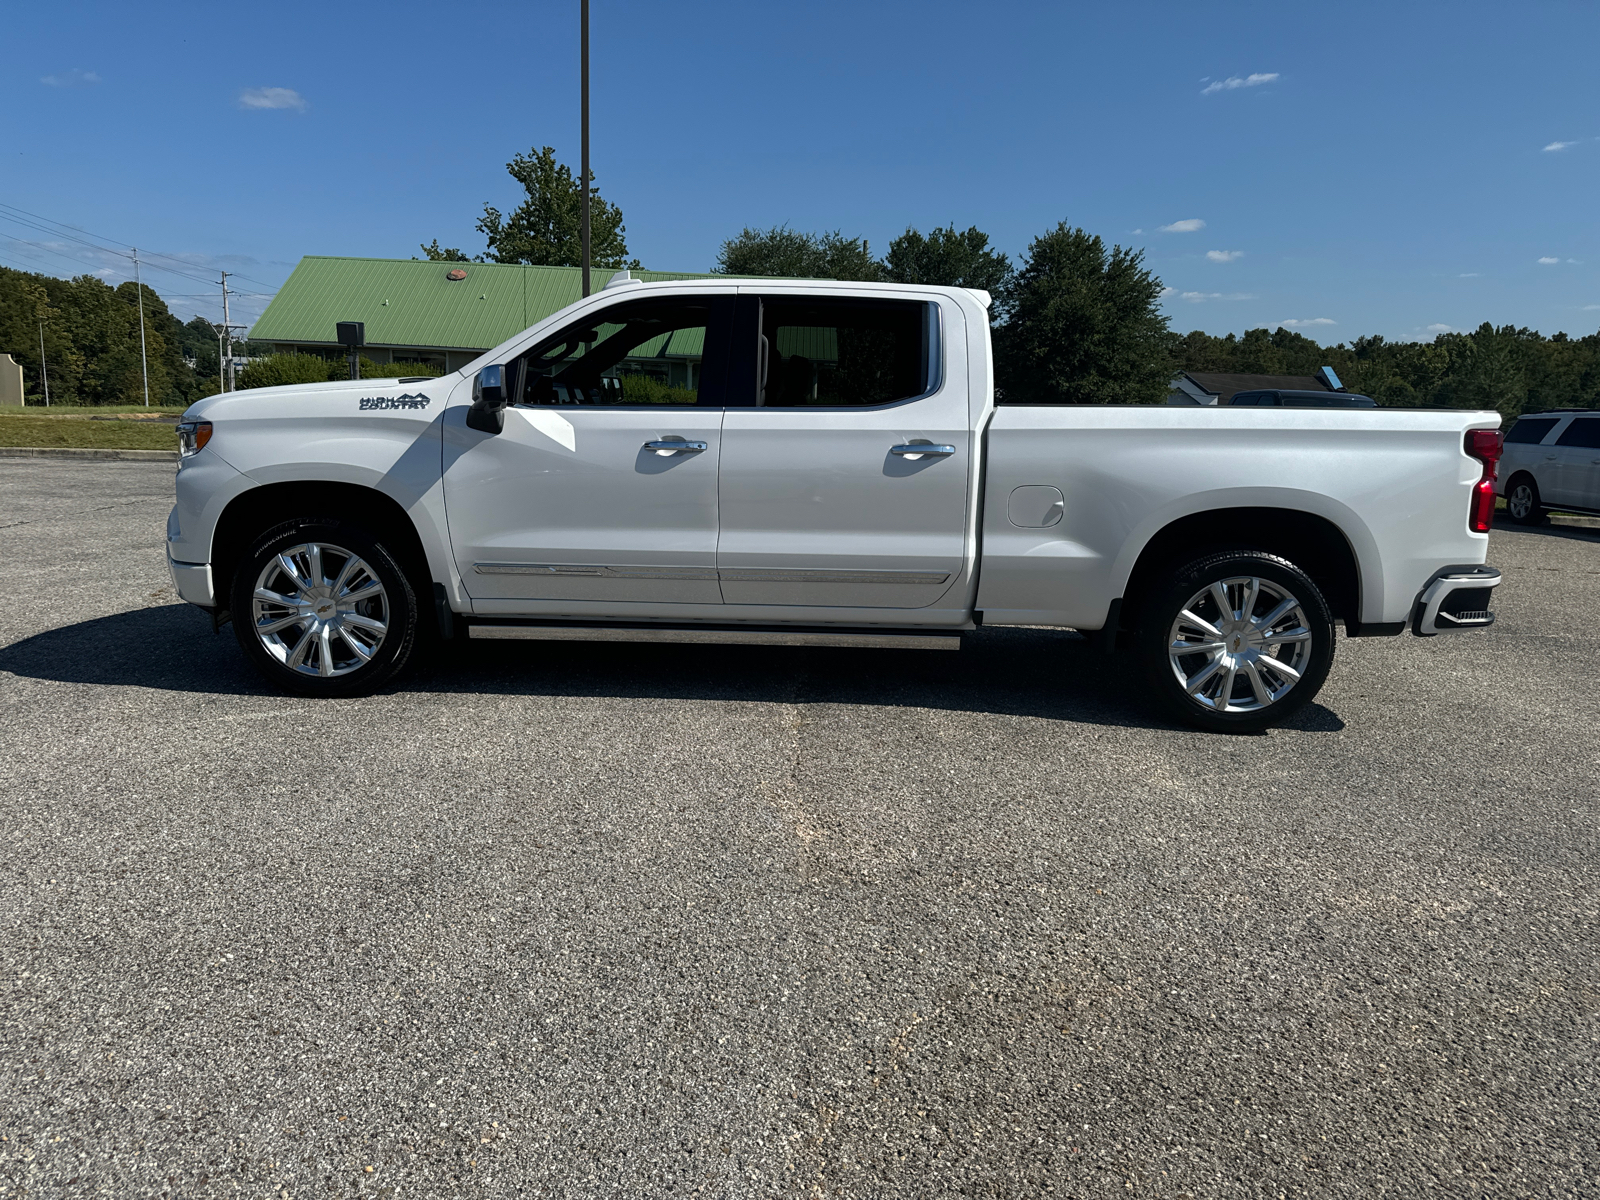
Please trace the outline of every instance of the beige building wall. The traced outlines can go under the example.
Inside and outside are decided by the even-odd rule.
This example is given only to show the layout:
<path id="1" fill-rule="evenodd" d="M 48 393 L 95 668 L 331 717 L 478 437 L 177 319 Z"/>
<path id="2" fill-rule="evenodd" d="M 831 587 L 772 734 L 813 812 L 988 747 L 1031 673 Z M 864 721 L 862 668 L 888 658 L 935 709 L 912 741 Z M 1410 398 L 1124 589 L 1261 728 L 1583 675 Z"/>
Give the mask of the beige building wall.
<path id="1" fill-rule="evenodd" d="M 20 405 L 24 403 L 23 380 L 22 366 L 13 360 L 9 354 L 0 353 L 0 405 Z"/>

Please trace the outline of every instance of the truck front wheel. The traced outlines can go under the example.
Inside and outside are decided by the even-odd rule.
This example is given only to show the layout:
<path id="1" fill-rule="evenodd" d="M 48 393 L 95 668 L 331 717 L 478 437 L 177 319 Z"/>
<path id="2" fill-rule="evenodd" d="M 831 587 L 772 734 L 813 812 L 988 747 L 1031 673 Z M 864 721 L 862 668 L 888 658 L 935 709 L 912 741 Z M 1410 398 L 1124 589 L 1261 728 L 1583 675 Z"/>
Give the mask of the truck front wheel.
<path id="1" fill-rule="evenodd" d="M 1259 551 L 1233 551 L 1210 554 L 1181 567 L 1153 592 L 1143 610 L 1137 636 L 1144 672 L 1156 698 L 1168 712 L 1186 722 L 1212 731 L 1257 732 L 1287 719 L 1314 698 L 1330 670 L 1334 651 L 1333 619 L 1323 595 L 1305 573 L 1282 557 Z"/>
<path id="2" fill-rule="evenodd" d="M 369 694 L 395 675 L 408 660 L 416 639 L 417 607 L 414 592 L 392 553 L 379 540 L 361 528 L 330 518 L 311 518 L 282 524 L 258 540 L 236 570 L 231 593 L 233 624 L 242 650 L 267 680 L 282 690 L 318 698 L 348 697 Z"/>

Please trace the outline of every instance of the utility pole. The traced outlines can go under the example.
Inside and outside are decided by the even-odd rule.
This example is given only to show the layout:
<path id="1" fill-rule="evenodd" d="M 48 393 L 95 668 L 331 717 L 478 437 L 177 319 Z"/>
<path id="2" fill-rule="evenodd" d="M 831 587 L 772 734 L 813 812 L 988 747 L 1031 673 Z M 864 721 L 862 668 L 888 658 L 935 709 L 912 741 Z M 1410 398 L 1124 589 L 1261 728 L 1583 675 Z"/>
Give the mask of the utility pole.
<path id="1" fill-rule="evenodd" d="M 138 298 L 138 309 L 140 325 L 141 357 L 144 397 L 144 404 L 148 409 L 150 401 L 149 397 L 145 326 L 142 302 L 142 280 L 140 274 L 140 268 L 136 246 L 132 251 L 133 262 L 135 266 L 136 278 L 136 290 Z"/>
<path id="2" fill-rule="evenodd" d="M 232 330 L 243 329 L 244 325 L 234 326 L 230 323 L 229 302 L 229 295 L 226 283 L 228 272 L 221 272 L 221 279 L 224 320 L 222 324 L 215 326 L 219 334 L 219 391 L 235 391 L 236 379 L 232 351 L 233 343 Z"/>
<path id="3" fill-rule="evenodd" d="M 50 406 L 47 366 L 45 355 L 45 348 L 43 322 L 42 317 L 39 323 L 41 351 L 41 369 L 44 397 L 44 403 L 46 407 Z"/>
<path id="4" fill-rule="evenodd" d="M 224 334 L 227 344 L 227 363 L 225 371 L 226 385 L 224 390 L 231 391 L 235 383 L 232 358 L 232 328 L 229 315 L 228 290 L 226 284 L 227 272 L 223 271 L 221 277 L 222 296 L 224 313 Z"/>
<path id="5" fill-rule="evenodd" d="M 582 295 L 587 298 L 591 293 L 590 256 L 591 244 L 590 203 L 589 124 L 589 0 L 580 0 L 581 12 L 581 236 L 582 262 Z"/>

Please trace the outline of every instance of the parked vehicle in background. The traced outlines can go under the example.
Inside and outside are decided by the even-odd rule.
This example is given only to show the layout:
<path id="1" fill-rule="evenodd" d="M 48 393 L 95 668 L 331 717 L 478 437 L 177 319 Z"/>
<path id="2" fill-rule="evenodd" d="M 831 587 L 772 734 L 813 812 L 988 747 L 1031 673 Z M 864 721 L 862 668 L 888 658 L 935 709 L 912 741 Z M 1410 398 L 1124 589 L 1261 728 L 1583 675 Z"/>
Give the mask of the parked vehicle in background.
<path id="1" fill-rule="evenodd" d="M 437 379 L 353 381 L 269 388 L 209 398 L 188 410 L 167 547 L 179 595 L 233 624 L 247 656 L 274 685 L 315 697 L 365 694 L 399 672 L 417 636 L 959 649 L 962 632 L 984 625 L 1073 627 L 1120 651 L 1169 713 L 1210 730 L 1254 731 L 1279 722 L 1313 699 L 1333 662 L 1336 620 L 1351 637 L 1483 628 L 1499 573 L 1484 565 L 1500 442 L 1498 413 L 1427 410 L 1271 411 L 1263 407 L 996 406 L 986 294 L 959 288 L 751 279 L 640 284 L 624 276 L 457 371 Z"/>
<path id="2" fill-rule="evenodd" d="M 1592 410 L 1551 410 L 1521 415 L 1506 436 L 1498 486 L 1513 520 L 1524 525 L 1542 522 L 1550 508 L 1600 514 L 1600 413 Z"/>
<path id="3" fill-rule="evenodd" d="M 1234 394 L 1228 402 L 1230 406 L 1334 408 L 1374 408 L 1378 405 L 1373 398 L 1360 394 L 1329 391 L 1295 390 L 1280 390 L 1244 391 Z"/>

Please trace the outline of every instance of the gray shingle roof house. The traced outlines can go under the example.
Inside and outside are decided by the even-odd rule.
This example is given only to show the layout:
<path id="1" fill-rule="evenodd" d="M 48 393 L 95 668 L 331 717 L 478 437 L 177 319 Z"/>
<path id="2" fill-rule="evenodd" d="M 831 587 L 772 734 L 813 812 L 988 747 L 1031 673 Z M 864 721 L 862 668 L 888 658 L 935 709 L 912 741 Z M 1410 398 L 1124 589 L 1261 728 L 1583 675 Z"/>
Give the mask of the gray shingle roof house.
<path id="1" fill-rule="evenodd" d="M 1174 405 L 1227 405 L 1236 392 L 1266 390 L 1331 391 L 1321 379 L 1311 376 L 1289 376 L 1219 373 L 1181 372 L 1173 379 L 1167 402 Z"/>

